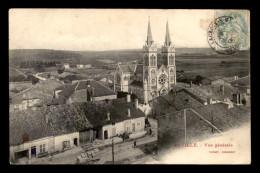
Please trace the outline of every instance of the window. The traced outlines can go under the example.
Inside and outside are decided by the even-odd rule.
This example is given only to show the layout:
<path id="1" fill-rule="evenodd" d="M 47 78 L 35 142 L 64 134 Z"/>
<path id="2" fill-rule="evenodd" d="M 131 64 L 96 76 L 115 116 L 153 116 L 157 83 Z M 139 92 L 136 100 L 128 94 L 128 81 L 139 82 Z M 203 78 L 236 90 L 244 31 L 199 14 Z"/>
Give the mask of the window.
<path id="1" fill-rule="evenodd" d="M 127 131 L 130 131 L 130 127 L 128 125 L 127 127 Z"/>
<path id="2" fill-rule="evenodd" d="M 174 64 L 174 56 L 171 55 L 169 58 L 169 64 L 172 65 Z"/>
<path id="3" fill-rule="evenodd" d="M 41 144 L 43 145 L 40 145 L 40 153 L 46 152 L 45 151 L 45 144 Z"/>
<path id="4" fill-rule="evenodd" d="M 164 74 L 162 74 L 159 78 L 159 82 L 161 85 L 165 84 L 167 76 Z"/>
<path id="5" fill-rule="evenodd" d="M 66 141 L 64 141 L 63 144 L 63 148 L 70 148 L 70 140 Z"/>
<path id="6" fill-rule="evenodd" d="M 154 55 L 152 55 L 151 58 L 151 66 L 156 66 L 156 59 Z"/>
<path id="7" fill-rule="evenodd" d="M 155 84 L 155 79 L 152 79 L 151 82 L 151 84 Z"/>
<path id="8" fill-rule="evenodd" d="M 145 66 L 148 66 L 149 64 L 148 60 L 149 62 L 147 54 L 144 58 L 144 62 Z"/>
<path id="9" fill-rule="evenodd" d="M 17 105 L 14 105 L 14 110 L 19 110 L 19 104 L 15 104 Z"/>
<path id="10" fill-rule="evenodd" d="M 174 75 L 174 70 L 172 68 L 170 71 L 170 75 Z"/>
<path id="11" fill-rule="evenodd" d="M 140 126 L 142 124 L 139 122 L 138 121 L 137 126 Z"/>

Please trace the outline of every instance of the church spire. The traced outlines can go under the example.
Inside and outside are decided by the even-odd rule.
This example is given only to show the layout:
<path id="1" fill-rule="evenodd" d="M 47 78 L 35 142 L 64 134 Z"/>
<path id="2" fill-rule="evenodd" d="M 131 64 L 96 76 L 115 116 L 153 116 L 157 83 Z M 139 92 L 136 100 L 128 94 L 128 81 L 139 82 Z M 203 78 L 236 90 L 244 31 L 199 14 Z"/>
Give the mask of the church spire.
<path id="1" fill-rule="evenodd" d="M 165 45 L 168 46 L 171 44 L 170 36 L 169 31 L 168 20 L 167 18 L 166 30 L 165 41 Z"/>
<path id="2" fill-rule="evenodd" d="M 148 27 L 147 38 L 147 42 L 146 40 L 147 45 L 151 45 L 153 42 L 151 30 L 150 23 L 150 15 L 149 18 Z"/>

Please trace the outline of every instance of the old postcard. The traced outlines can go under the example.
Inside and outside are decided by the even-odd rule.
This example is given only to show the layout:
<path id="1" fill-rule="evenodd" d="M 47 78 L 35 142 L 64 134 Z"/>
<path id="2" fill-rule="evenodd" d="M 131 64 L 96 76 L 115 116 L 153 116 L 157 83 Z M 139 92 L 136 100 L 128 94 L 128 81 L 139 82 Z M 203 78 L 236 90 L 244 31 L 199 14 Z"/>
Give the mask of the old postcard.
<path id="1" fill-rule="evenodd" d="M 251 164 L 251 110 L 250 79 L 250 10 L 230 10 L 122 9 L 9 9 L 9 154 L 10 164 L 114 164 Z"/>

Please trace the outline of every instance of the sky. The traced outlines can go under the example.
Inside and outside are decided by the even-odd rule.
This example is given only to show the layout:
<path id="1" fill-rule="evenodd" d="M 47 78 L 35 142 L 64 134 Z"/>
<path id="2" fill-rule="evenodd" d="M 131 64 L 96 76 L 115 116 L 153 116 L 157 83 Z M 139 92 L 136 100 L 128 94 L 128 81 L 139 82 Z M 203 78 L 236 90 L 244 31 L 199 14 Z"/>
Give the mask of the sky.
<path id="1" fill-rule="evenodd" d="M 106 50 L 129 49 L 142 49 L 147 36 L 148 21 L 150 16 L 152 34 L 154 42 L 160 47 L 164 44 L 167 18 L 169 23 L 170 37 L 175 47 L 209 47 L 207 40 L 207 31 L 209 24 L 213 21 L 214 15 L 214 10 L 170 10 L 148 9 L 60 9 L 11 9 L 9 12 L 9 49 L 44 49 L 67 50 L 75 50 L 79 51 L 90 50 Z"/>

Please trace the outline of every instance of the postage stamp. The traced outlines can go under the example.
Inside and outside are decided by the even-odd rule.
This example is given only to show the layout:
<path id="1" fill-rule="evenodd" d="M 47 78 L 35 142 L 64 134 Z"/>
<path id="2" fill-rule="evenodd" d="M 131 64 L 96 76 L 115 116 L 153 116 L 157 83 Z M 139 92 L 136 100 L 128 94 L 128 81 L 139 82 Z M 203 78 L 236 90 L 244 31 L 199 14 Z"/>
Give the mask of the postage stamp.
<path id="1" fill-rule="evenodd" d="M 215 19 L 210 24 L 207 32 L 207 36 L 208 42 L 211 48 L 218 53 L 223 54 L 230 54 L 234 53 L 238 50 L 244 50 L 248 48 L 249 44 L 249 38 L 248 19 L 249 15 L 246 10 L 242 12 L 238 10 L 231 11 L 221 10 L 220 10 L 215 12 Z"/>

